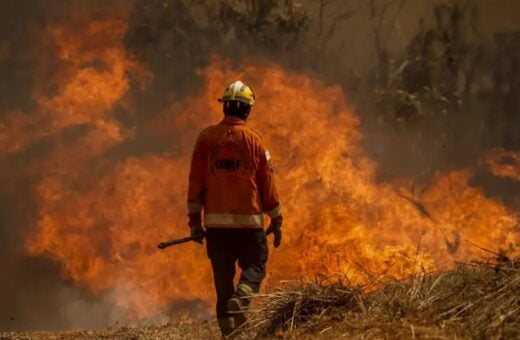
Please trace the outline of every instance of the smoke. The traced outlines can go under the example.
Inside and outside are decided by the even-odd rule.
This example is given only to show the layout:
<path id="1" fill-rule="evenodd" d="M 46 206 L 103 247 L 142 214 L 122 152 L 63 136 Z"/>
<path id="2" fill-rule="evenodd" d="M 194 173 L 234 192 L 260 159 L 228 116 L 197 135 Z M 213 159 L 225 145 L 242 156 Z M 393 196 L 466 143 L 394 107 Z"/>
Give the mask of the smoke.
<path id="1" fill-rule="evenodd" d="M 378 175 L 382 181 L 407 176 L 422 181 L 441 170 L 473 164 L 490 147 L 520 148 L 518 112 L 518 82 L 512 75 L 520 73 L 511 55 L 518 55 L 518 34 L 516 1 L 503 1 L 502 7 L 482 0 L 475 6 L 481 15 L 474 17 L 481 33 L 462 41 L 469 50 L 456 51 L 455 57 L 464 64 L 471 61 L 475 67 L 491 70 L 491 74 L 477 74 L 474 79 L 480 87 L 468 86 L 462 115 L 456 119 L 446 115 L 416 116 L 412 119 L 399 117 L 410 107 L 376 103 L 374 88 L 379 86 L 377 54 L 374 37 L 374 21 L 364 0 L 348 2 L 337 1 L 323 10 L 312 1 L 299 6 L 280 5 L 268 12 L 254 1 L 235 6 L 209 1 L 88 1 L 72 0 L 56 2 L 7 0 L 0 14 L 0 148 L 0 287 L 0 328 L 8 330 L 97 328 L 125 323 L 127 315 L 116 304 L 117 289 L 93 293 L 64 279 L 61 267 L 51 259 L 28 256 L 23 244 L 39 221 L 38 185 L 47 174 L 55 175 L 62 166 L 84 177 L 83 188 L 67 188 L 72 193 L 84 193 L 106 174 L 111 174 L 118 162 L 144 154 L 180 153 L 184 147 L 175 130 L 158 132 L 157 125 L 165 111 L 200 88 L 202 80 L 197 70 L 207 65 L 216 54 L 238 65 L 246 58 L 272 59 L 288 68 L 318 75 L 329 82 L 341 85 L 357 106 L 363 123 L 366 147 L 379 164 Z M 60 116 L 59 102 L 48 101 L 46 106 L 36 98 L 59 98 L 60 81 L 80 69 L 94 70 L 96 75 L 106 71 L 107 65 L 97 57 L 63 62 L 58 41 L 50 37 L 49 31 L 56 27 L 79 30 L 72 35 L 80 40 L 90 21 L 115 18 L 129 21 L 121 43 L 128 55 L 121 78 L 128 83 L 112 107 L 113 117 L 106 118 L 103 108 L 96 108 L 103 123 L 117 122 L 118 129 L 112 137 L 117 141 L 87 162 L 76 162 L 75 142 L 86 140 L 102 126 L 93 127 L 90 121 L 68 122 L 65 114 Z M 390 60 L 398 65 L 414 53 L 409 50 L 412 40 L 418 36 L 421 17 L 427 29 L 435 27 L 434 2 L 407 2 L 401 7 L 398 0 L 382 20 L 381 32 L 391 32 L 380 37 Z M 474 177 L 475 185 L 485 185 L 491 196 L 518 197 L 518 188 L 483 170 Z M 207 307 L 198 300 L 189 300 L 151 322 L 164 322 L 178 310 L 199 314 Z M 60 152 L 69 158 L 65 163 L 45 161 L 51 156 Z M 49 116 L 62 118 L 58 127 L 49 124 Z M 94 43 L 88 47 L 94 53 L 104 50 Z M 110 37 L 110 28 L 95 35 Z M 77 163 L 88 165 L 89 169 L 76 169 Z M 494 78 L 492 87 L 484 87 L 490 77 Z M 66 178 L 71 187 L 78 184 L 74 179 Z M 94 143 L 89 152 L 99 152 Z M 511 205 L 519 204 L 516 199 L 509 199 Z M 69 146 L 68 154 L 60 145 Z M 504 65 L 503 69 L 492 68 L 496 65 Z M 482 101 L 473 100 L 478 94 Z M 466 28 L 471 23 L 462 21 Z M 482 54 L 485 49 L 493 53 Z"/>

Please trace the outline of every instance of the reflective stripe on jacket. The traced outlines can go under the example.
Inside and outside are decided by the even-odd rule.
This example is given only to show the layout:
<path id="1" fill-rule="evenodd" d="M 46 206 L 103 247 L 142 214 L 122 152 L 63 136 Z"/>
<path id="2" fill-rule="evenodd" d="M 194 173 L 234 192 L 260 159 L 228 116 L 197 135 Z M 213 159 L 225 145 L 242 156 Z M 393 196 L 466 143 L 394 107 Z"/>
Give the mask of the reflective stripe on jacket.
<path id="1" fill-rule="evenodd" d="M 209 127 L 201 133 L 196 143 L 193 154 L 189 178 L 188 199 L 188 211 L 193 214 L 204 210 L 204 220 L 206 228 L 217 227 L 244 227 L 259 228 L 263 227 L 263 213 L 275 218 L 281 214 L 277 191 L 274 183 L 273 172 L 269 162 L 269 153 L 262 144 L 262 137 L 252 129 L 246 126 L 245 121 L 227 115 L 219 124 Z"/>

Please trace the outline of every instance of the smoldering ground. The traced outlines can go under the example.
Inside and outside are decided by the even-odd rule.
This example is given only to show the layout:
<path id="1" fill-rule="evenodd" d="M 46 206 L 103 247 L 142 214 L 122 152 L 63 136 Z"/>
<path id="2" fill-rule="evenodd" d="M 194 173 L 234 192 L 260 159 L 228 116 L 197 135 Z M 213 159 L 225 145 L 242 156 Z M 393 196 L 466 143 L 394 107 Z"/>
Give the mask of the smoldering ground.
<path id="1" fill-rule="evenodd" d="M 163 152 L 175 144 L 176 133 L 157 134 L 148 128 L 157 114 L 191 93 L 203 83 L 196 70 L 206 65 L 216 53 L 237 63 L 252 56 L 275 61 L 291 69 L 319 76 L 328 82 L 342 85 L 362 120 L 366 148 L 379 164 L 378 174 L 382 181 L 409 176 L 420 182 L 441 170 L 475 164 L 485 150 L 495 147 L 520 148 L 519 112 L 518 49 L 518 4 L 515 0 L 462 2 L 400 1 L 301 2 L 303 5 L 254 1 L 233 2 L 147 1 L 92 1 L 88 3 L 70 0 L 50 4 L 44 1 L 5 1 L 0 17 L 0 120 L 2 129 L 13 128 L 10 118 L 13 114 L 28 120 L 39 112 L 34 93 L 49 95 L 58 91 L 61 70 L 55 41 L 48 39 L 49 27 L 60 24 L 73 30 L 76 23 L 112 16 L 128 17 L 128 24 L 123 43 L 126 51 L 152 74 L 144 91 L 136 75 L 121 103 L 114 108 L 117 121 L 134 131 L 134 137 L 105 151 L 90 178 L 91 183 L 115 163 L 130 156 Z M 92 293 L 63 278 L 61 267 L 50 258 L 27 256 L 24 246 L 26 236 L 33 231 L 39 217 L 39 208 L 35 190 L 42 175 L 40 171 L 43 160 L 61 145 L 73 142 L 88 133 L 89 127 L 79 124 L 51 133 L 39 131 L 39 122 L 32 122 L 23 128 L 25 133 L 39 136 L 26 143 L 11 137 L 2 139 L 4 130 L 0 130 L 1 151 L 0 160 L 0 265 L 2 278 L 0 285 L 0 328 L 5 329 L 56 329 L 101 327 L 112 325 L 124 318 L 114 303 L 111 292 Z M 498 179 L 484 168 L 475 178 L 475 185 L 484 185 L 490 193 L 515 205 L 518 190 L 514 181 L 505 180 L 504 190 L 496 190 Z M 405 92 L 421 100 L 421 110 L 416 104 Z M 197 300 L 186 304 L 197 310 Z"/>

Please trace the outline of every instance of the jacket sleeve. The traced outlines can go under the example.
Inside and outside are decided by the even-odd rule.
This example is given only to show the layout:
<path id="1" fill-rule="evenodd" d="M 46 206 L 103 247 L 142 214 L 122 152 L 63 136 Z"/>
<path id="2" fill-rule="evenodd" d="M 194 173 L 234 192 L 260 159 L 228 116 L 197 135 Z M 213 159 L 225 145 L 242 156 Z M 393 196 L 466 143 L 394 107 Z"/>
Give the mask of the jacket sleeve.
<path id="1" fill-rule="evenodd" d="M 268 151 L 261 142 L 259 142 L 258 149 L 258 171 L 257 175 L 258 181 L 258 185 L 264 213 L 273 218 L 277 217 L 281 215 L 281 207 L 277 190 L 274 179 L 274 174 L 270 162 L 270 155 Z"/>
<path id="2" fill-rule="evenodd" d="M 188 213 L 191 214 L 199 213 L 202 211 L 205 201 L 205 159 L 202 139 L 200 135 L 194 147 L 191 163 L 189 176 L 188 193 L 187 201 L 188 205 Z"/>

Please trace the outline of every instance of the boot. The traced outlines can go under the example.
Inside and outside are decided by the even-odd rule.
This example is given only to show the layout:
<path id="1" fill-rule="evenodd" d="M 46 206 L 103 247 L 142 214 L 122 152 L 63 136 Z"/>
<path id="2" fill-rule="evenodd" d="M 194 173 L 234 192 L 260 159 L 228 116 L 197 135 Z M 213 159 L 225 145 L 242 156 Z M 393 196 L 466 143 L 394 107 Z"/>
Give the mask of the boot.
<path id="1" fill-rule="evenodd" d="M 235 330 L 234 319 L 231 317 L 228 317 L 224 318 L 219 318 L 217 319 L 218 325 L 222 335 L 224 338 L 228 336 Z"/>
<path id="2" fill-rule="evenodd" d="M 228 312 L 233 315 L 234 319 L 234 323 L 235 329 L 239 329 L 247 320 L 245 313 L 247 310 L 251 298 L 253 294 L 253 289 L 248 285 L 244 283 L 240 283 L 237 287 L 236 291 L 233 297 L 227 301 L 227 306 Z"/>

